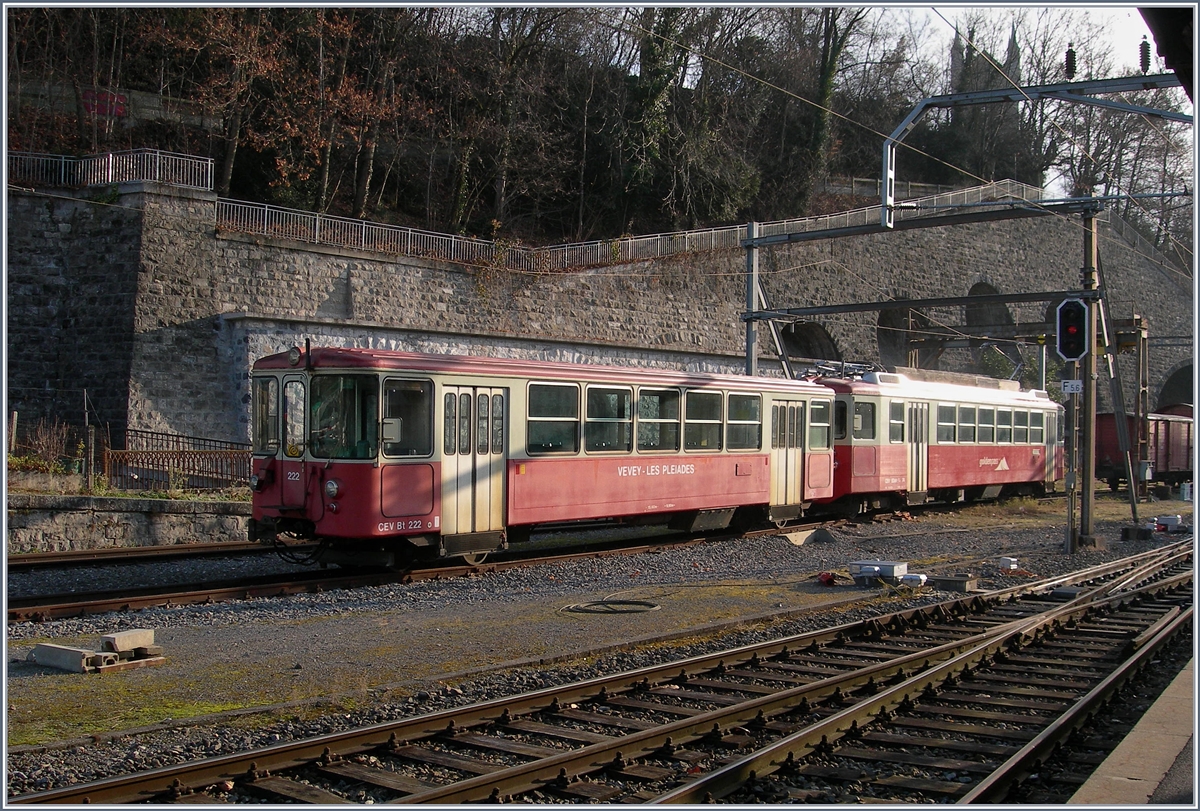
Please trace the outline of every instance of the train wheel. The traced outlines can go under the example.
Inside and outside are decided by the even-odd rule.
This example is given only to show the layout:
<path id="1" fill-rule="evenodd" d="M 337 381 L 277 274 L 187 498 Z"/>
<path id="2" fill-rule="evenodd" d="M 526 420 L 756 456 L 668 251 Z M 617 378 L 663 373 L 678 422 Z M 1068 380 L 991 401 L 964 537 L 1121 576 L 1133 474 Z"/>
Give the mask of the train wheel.
<path id="1" fill-rule="evenodd" d="M 467 564 L 465 565 L 476 566 L 482 564 L 488 556 L 489 552 L 477 552 L 473 553 L 464 553 L 460 555 L 461 559 Z"/>

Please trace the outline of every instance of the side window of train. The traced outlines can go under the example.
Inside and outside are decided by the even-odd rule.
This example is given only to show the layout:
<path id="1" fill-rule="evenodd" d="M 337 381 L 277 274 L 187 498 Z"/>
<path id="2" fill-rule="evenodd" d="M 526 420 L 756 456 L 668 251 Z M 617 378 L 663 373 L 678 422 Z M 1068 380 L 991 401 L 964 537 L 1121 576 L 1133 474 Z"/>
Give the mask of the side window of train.
<path id="1" fill-rule="evenodd" d="M 1015 411 L 1013 414 L 1014 425 L 1013 434 L 1013 441 L 1016 443 L 1028 443 L 1030 439 L 1029 432 L 1029 412 L 1025 411 Z"/>
<path id="2" fill-rule="evenodd" d="M 434 398 L 432 381 L 407 380 L 390 378 L 385 380 L 383 388 L 383 399 L 384 403 L 382 429 L 383 452 L 385 456 L 427 456 L 432 453 L 433 445 L 432 435 Z"/>
<path id="3" fill-rule="evenodd" d="M 577 453 L 579 449 L 579 387 L 574 384 L 531 383 L 528 390 L 527 407 L 527 450 L 531 455 L 555 453 Z"/>
<path id="4" fill-rule="evenodd" d="M 734 450 L 757 450 L 761 448 L 761 439 L 762 435 L 761 424 L 762 419 L 761 400 L 760 395 L 736 394 L 731 393 L 728 397 L 727 412 L 727 448 Z"/>
<path id="5" fill-rule="evenodd" d="M 900 401 L 891 401 L 889 408 L 889 441 L 893 443 L 903 443 L 905 440 L 904 428 L 905 430 L 905 403 Z"/>
<path id="6" fill-rule="evenodd" d="M 853 435 L 854 439 L 874 440 L 876 436 L 876 410 L 875 403 L 867 401 L 854 401 L 854 412 Z"/>
<path id="7" fill-rule="evenodd" d="M 937 427 L 936 438 L 939 443 L 955 443 L 957 431 L 956 410 L 955 405 L 939 404 L 937 410 Z"/>
<path id="8" fill-rule="evenodd" d="M 670 389 L 644 389 L 639 389 L 638 398 L 637 448 L 641 452 L 666 451 L 678 451 L 680 438 L 680 394 L 678 390 Z"/>
<path id="9" fill-rule="evenodd" d="M 687 391 L 685 395 L 685 415 L 684 446 L 686 450 L 717 451 L 721 450 L 722 428 L 722 393 L 715 392 Z"/>
<path id="10" fill-rule="evenodd" d="M 848 406 L 846 400 L 834 400 L 834 409 L 833 436 L 834 440 L 845 440 L 848 434 Z"/>
<path id="11" fill-rule="evenodd" d="M 1013 439 L 1013 412 L 1008 409 L 997 409 L 997 424 L 996 441 L 1002 443 L 1011 443 Z"/>
<path id="12" fill-rule="evenodd" d="M 586 393 L 585 449 L 589 452 L 629 452 L 632 447 L 632 390 L 628 388 L 589 386 Z"/>
<path id="13" fill-rule="evenodd" d="M 830 446 L 832 408 L 829 400 L 813 400 L 810 405 L 809 420 L 809 450 L 827 450 Z"/>
<path id="14" fill-rule="evenodd" d="M 285 453 L 288 457 L 296 458 L 303 455 L 305 446 L 305 430 L 306 396 L 304 382 L 297 380 L 290 380 L 284 384 L 284 431 Z"/>
<path id="15" fill-rule="evenodd" d="M 444 394 L 444 446 L 443 451 L 444 455 L 451 455 L 456 453 L 457 449 L 457 395 L 451 392 Z"/>
<path id="16" fill-rule="evenodd" d="M 492 394 L 492 454 L 504 454 L 504 435 L 505 401 L 504 394 Z"/>
<path id="17" fill-rule="evenodd" d="M 1029 442 L 1035 444 L 1045 444 L 1045 413 L 1040 411 L 1030 412 L 1029 438 Z"/>
<path id="18" fill-rule="evenodd" d="M 959 406 L 958 411 L 958 442 L 976 442 L 976 408 L 971 406 Z"/>
<path id="19" fill-rule="evenodd" d="M 274 454 L 279 450 L 280 424 L 279 395 L 279 380 L 274 377 L 261 377 L 254 379 L 252 388 L 253 406 L 253 454 Z"/>
<path id="20" fill-rule="evenodd" d="M 789 449 L 802 447 L 799 434 L 803 429 L 803 411 L 806 405 L 802 402 L 790 402 L 782 405 L 772 405 L 771 430 L 771 447 L 778 449 Z"/>
<path id="21" fill-rule="evenodd" d="M 459 393 L 459 400 L 458 441 L 458 454 L 471 454 L 472 423 L 472 396 L 468 393 Z"/>
<path id="22" fill-rule="evenodd" d="M 980 407 L 978 410 L 978 423 L 977 440 L 981 443 L 993 443 L 995 440 L 995 409 Z"/>
<path id="23" fill-rule="evenodd" d="M 477 454 L 482 455 L 487 455 L 490 447 L 490 396 L 484 392 L 477 395 L 477 428 L 476 432 Z"/>

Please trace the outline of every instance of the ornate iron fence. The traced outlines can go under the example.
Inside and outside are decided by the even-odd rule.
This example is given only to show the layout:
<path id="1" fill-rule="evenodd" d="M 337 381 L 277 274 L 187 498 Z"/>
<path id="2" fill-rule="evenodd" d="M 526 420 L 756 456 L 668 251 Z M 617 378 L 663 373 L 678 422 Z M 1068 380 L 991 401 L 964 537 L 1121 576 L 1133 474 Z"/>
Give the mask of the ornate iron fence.
<path id="1" fill-rule="evenodd" d="M 107 450 L 104 455 L 105 475 L 110 487 L 123 490 L 155 490 L 220 489 L 245 486 L 249 480 L 251 456 L 249 450 Z"/>

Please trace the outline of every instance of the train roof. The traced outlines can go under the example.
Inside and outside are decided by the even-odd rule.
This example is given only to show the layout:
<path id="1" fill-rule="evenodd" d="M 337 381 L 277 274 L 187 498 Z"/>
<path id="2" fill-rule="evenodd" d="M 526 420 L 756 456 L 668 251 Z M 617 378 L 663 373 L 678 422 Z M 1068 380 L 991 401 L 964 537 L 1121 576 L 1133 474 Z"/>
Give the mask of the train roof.
<path id="1" fill-rule="evenodd" d="M 309 358 L 312 368 L 322 370 L 345 369 L 367 369 L 481 376 L 655 385 L 703 386 L 780 392 L 829 393 L 827 388 L 811 381 L 636 367 L 443 354 L 434 354 L 358 348 L 311 347 Z M 306 361 L 304 350 L 295 349 L 261 358 L 253 364 L 253 371 L 305 369 Z"/>
<path id="2" fill-rule="evenodd" d="M 1049 397 L 1047 392 L 1040 390 L 1023 390 L 1013 381 L 967 375 L 925 375 L 916 380 L 907 373 L 893 373 L 871 372 L 859 378 L 849 379 L 822 378 L 818 381 L 838 392 L 909 397 L 918 396 L 931 399 L 960 400 L 999 403 L 1041 404 L 1050 407 L 1059 407 Z"/>

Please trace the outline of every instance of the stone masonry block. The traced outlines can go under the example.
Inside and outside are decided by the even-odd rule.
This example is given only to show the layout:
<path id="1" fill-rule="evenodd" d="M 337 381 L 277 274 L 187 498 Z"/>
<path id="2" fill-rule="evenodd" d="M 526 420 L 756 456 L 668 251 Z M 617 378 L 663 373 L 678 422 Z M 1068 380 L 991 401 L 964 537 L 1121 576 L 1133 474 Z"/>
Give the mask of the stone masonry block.
<path id="1" fill-rule="evenodd" d="M 102 636 L 101 641 L 101 650 L 115 652 L 132 651 L 140 647 L 149 647 L 154 645 L 155 632 L 151 629 L 132 629 Z"/>
<path id="2" fill-rule="evenodd" d="M 83 648 L 69 648 L 64 645 L 51 644 L 40 642 L 34 649 L 34 660 L 41 666 L 58 668 L 62 671 L 70 671 L 74 673 L 86 673 L 96 652 L 95 650 L 87 650 Z"/>

